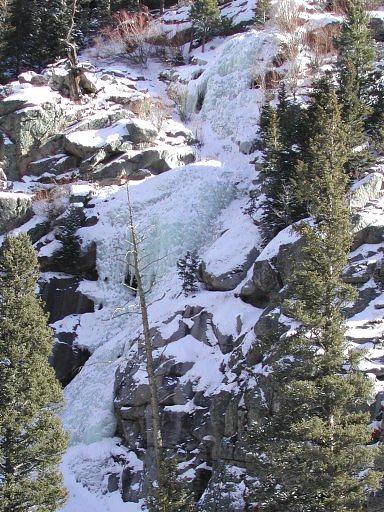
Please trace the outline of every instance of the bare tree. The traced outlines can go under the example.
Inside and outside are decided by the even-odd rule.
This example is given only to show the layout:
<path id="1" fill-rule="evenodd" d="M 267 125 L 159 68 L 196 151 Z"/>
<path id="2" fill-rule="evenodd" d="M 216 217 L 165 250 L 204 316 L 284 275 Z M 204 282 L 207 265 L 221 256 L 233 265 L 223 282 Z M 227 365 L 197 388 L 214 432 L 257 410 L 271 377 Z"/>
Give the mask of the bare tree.
<path id="1" fill-rule="evenodd" d="M 70 12 L 70 17 L 69 26 L 65 42 L 67 50 L 67 54 L 70 66 L 69 80 L 70 98 L 74 101 L 78 101 L 81 97 L 81 90 L 80 85 L 81 75 L 82 71 L 79 65 L 76 44 L 73 38 L 73 33 L 75 24 L 75 20 L 77 9 L 78 0 L 73 0 L 71 5 Z"/>
<path id="2" fill-rule="evenodd" d="M 177 467 L 177 456 L 166 460 L 164 450 L 161 429 L 161 418 L 159 402 L 159 389 L 155 371 L 155 363 L 153 355 L 153 347 L 148 314 L 148 306 L 152 304 L 147 304 L 147 295 L 151 289 L 151 285 L 147 290 L 144 276 L 147 269 L 167 256 L 161 257 L 155 260 L 149 261 L 142 249 L 142 245 L 145 239 L 145 235 L 139 234 L 135 223 L 128 182 L 127 184 L 128 226 L 130 237 L 130 248 L 127 254 L 132 286 L 127 285 L 137 294 L 143 330 L 143 337 L 146 368 L 149 382 L 152 426 L 152 433 L 157 484 L 157 489 L 147 498 L 146 503 L 150 512 L 195 512 L 193 494 L 188 490 L 183 482 L 178 481 Z"/>
<path id="3" fill-rule="evenodd" d="M 155 374 L 155 368 L 153 355 L 152 334 L 151 336 L 148 314 L 148 307 L 146 297 L 147 292 L 144 285 L 141 265 L 140 248 L 142 240 L 138 235 L 136 226 L 134 222 L 133 211 L 131 202 L 128 181 L 127 188 L 128 214 L 130 237 L 130 251 L 131 259 L 130 266 L 135 278 L 136 290 L 139 300 L 143 331 L 143 337 L 146 360 L 146 366 L 150 390 L 152 432 L 156 470 L 159 488 L 163 482 L 161 482 L 163 455 L 163 443 L 160 424 L 160 414 L 158 386 Z"/>

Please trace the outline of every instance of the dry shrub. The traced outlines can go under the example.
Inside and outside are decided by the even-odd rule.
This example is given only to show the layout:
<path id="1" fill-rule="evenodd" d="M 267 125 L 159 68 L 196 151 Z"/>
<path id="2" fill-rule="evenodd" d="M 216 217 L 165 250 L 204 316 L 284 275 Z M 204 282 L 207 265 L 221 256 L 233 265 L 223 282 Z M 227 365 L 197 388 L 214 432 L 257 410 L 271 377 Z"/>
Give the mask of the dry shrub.
<path id="1" fill-rule="evenodd" d="M 299 26 L 303 25 L 304 21 L 300 16 L 302 9 L 294 0 L 282 0 L 278 2 L 277 1 L 272 12 L 272 17 L 280 30 L 284 32 L 294 32 Z"/>
<path id="2" fill-rule="evenodd" d="M 317 72 L 320 68 L 329 62 L 332 57 L 334 57 L 337 53 L 335 42 L 341 30 L 340 24 L 330 24 L 322 28 L 309 32 L 305 33 L 305 45 L 311 52 L 311 67 L 313 72 Z"/>
<path id="3" fill-rule="evenodd" d="M 270 70 L 265 74 L 264 81 L 264 86 L 265 90 L 277 89 L 279 86 L 283 78 L 282 74 L 275 70 Z"/>
<path id="4" fill-rule="evenodd" d="M 57 186 L 39 189 L 35 192 L 33 198 L 33 209 L 36 214 L 46 217 L 50 220 L 53 220 L 63 213 L 67 208 L 69 203 L 71 191 L 71 185 Z"/>
<path id="5" fill-rule="evenodd" d="M 319 6 L 329 11 L 332 11 L 339 14 L 345 14 L 347 11 L 350 1 L 351 0 L 319 0 Z M 374 10 L 382 6 L 382 0 L 365 0 L 365 8 L 368 10 Z"/>
<path id="6" fill-rule="evenodd" d="M 299 56 L 303 46 L 303 32 L 294 32 L 281 46 L 281 50 L 280 54 L 281 58 L 285 61 L 295 61 Z"/>
<path id="7" fill-rule="evenodd" d="M 165 120 L 171 116 L 171 108 L 165 105 L 162 101 L 158 99 L 146 98 L 140 105 L 139 111 L 137 113 L 138 117 L 151 121 L 155 125 L 158 130 L 160 130 Z"/>
<path id="8" fill-rule="evenodd" d="M 276 55 L 272 60 L 272 65 L 276 68 L 278 68 L 282 66 L 287 60 L 287 56 L 285 52 L 283 51 L 282 51 Z"/>
<path id="9" fill-rule="evenodd" d="M 180 55 L 182 61 L 182 44 L 176 36 L 171 41 L 162 29 L 161 24 L 158 19 L 152 19 L 149 14 L 147 8 L 143 6 L 143 12 L 130 12 L 121 10 L 113 14 L 112 19 L 112 24 L 102 30 L 101 35 L 95 42 L 95 47 L 100 57 L 108 57 L 112 55 L 118 55 L 125 54 L 133 62 L 140 65 L 146 65 L 149 57 L 153 56 L 165 61 L 171 61 L 171 63 L 180 63 Z"/>
<path id="10" fill-rule="evenodd" d="M 316 55 L 334 55 L 336 52 L 335 43 L 335 39 L 339 36 L 341 29 L 341 25 L 337 23 L 332 23 L 334 24 L 329 24 L 324 27 L 311 31 L 307 32 L 304 37 L 304 44 Z"/>
<path id="11" fill-rule="evenodd" d="M 178 112 L 181 120 L 184 122 L 188 120 L 190 116 L 187 109 L 187 101 L 188 89 L 187 85 L 185 85 L 178 83 L 171 83 L 168 88 L 167 93 L 169 98 L 174 102 Z"/>
<path id="12" fill-rule="evenodd" d="M 150 16 L 147 9 L 141 12 L 130 12 L 121 10 L 114 13 L 112 17 L 112 23 L 101 31 L 101 35 L 95 41 L 95 46 L 100 56 L 105 57 L 112 56 L 118 54 L 128 54 L 133 61 L 139 64 L 146 64 L 149 55 L 148 40 L 156 35 L 152 32 L 152 25 L 150 22 Z"/>

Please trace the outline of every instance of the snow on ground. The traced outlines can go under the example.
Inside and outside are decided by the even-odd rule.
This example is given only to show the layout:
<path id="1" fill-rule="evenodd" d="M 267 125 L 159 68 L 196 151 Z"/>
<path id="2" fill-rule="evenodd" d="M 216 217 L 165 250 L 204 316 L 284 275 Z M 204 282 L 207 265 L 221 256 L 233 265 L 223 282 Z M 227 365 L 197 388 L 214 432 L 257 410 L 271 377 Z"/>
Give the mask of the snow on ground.
<path id="1" fill-rule="evenodd" d="M 70 448 L 65 455 L 62 466 L 64 482 L 69 494 L 69 499 L 67 503 L 61 510 L 61 512 L 138 512 L 142 510 L 140 503 L 123 503 L 119 491 L 102 495 L 98 492 L 101 488 L 105 488 L 105 482 L 102 481 L 102 475 L 100 471 L 100 466 L 103 465 L 113 474 L 114 465 L 118 470 L 118 464 L 112 460 L 113 455 L 116 459 L 120 455 L 126 457 L 126 450 L 119 448 L 119 439 L 105 439 L 103 441 L 86 446 L 80 445 L 75 448 Z M 132 452 L 131 456 L 132 466 L 140 467 L 140 463 Z"/>
<path id="2" fill-rule="evenodd" d="M 200 63 L 177 68 L 177 75 L 187 82 L 199 69 L 203 74 L 186 86 L 186 113 L 190 115 L 189 126 L 202 142 L 197 163 L 170 171 L 162 175 L 132 184 L 130 194 L 139 231 L 147 237 L 142 248 L 149 262 L 161 258 L 150 270 L 146 278 L 146 283 L 156 282 L 151 298 L 160 300 L 149 307 L 150 322 L 165 338 L 174 332 L 180 317 L 176 316 L 169 324 L 164 322 L 187 305 L 203 307 L 212 314 L 222 333 L 244 335 L 243 350 L 244 355 L 253 339 L 252 330 L 262 310 L 241 302 L 233 292 L 208 292 L 202 289 L 193 297 L 184 298 L 176 271 L 176 260 L 193 248 L 208 262 L 209 270 L 221 274 L 242 263 L 242 254 L 261 244 L 258 230 L 242 212 L 250 188 L 256 176 L 249 157 L 238 152 L 238 144 L 251 144 L 257 136 L 257 124 L 264 91 L 251 88 L 253 81 L 265 76 L 284 39 L 282 34 L 271 29 L 263 32 L 254 30 L 227 38 L 215 38 L 203 55 L 198 48 L 192 54 Z M 72 433 L 72 442 L 63 462 L 65 482 L 69 490 L 69 501 L 61 512 L 138 512 L 141 506 L 130 503 L 123 504 L 119 492 L 103 495 L 106 484 L 102 476 L 114 470 L 114 457 L 119 455 L 130 460 L 133 466 L 140 463 L 114 438 L 116 423 L 113 408 L 113 390 L 116 368 L 138 353 L 136 340 L 141 331 L 139 316 L 128 314 L 129 306 L 135 305 L 135 299 L 123 284 L 127 269 L 125 259 L 129 236 L 127 229 L 127 197 L 125 187 L 105 187 L 98 190 L 90 211 L 100 219 L 96 226 L 79 230 L 84 242 L 96 241 L 97 246 L 99 283 L 82 283 L 81 289 L 103 307 L 94 313 L 69 316 L 53 325 L 59 332 L 76 330 L 78 345 L 88 347 L 92 354 L 82 370 L 65 389 L 66 406 L 62 414 L 64 425 Z M 227 359 L 210 338 L 208 346 L 188 336 L 166 345 L 167 354 L 179 361 L 190 361 L 195 363 L 186 376 L 200 389 L 213 394 L 224 388 L 222 368 Z M 116 73 L 117 80 L 134 81 L 138 89 L 166 100 L 166 84 L 157 78 L 164 65 L 150 61 L 146 70 L 131 69 L 125 62 L 114 57 L 99 59 L 95 48 L 84 53 L 83 59 L 95 59 L 100 67 L 99 76 L 105 72 Z M 247 21 L 252 11 L 252 1 L 235 0 L 231 5 L 224 7 L 223 14 L 230 18 L 235 11 L 236 21 Z M 165 14 L 163 21 L 168 30 L 186 29 L 188 6 Z M 297 234 L 288 227 L 260 253 L 259 260 L 273 256 L 281 245 L 294 240 Z M 351 319 L 347 328 L 356 330 L 369 318 L 377 318 L 380 313 L 373 302 L 366 311 Z M 319 26 L 330 21 L 313 12 L 311 20 Z M 235 376 L 227 375 L 230 387 L 235 385 Z M 141 74 L 146 75 L 144 80 L 137 81 Z"/>
<path id="3" fill-rule="evenodd" d="M 55 101 L 61 100 L 61 96 L 56 92 L 52 91 L 50 87 L 46 86 L 38 87 L 34 87 L 30 84 L 18 84 L 17 86 L 13 84 L 14 93 L 8 96 L 2 100 L 5 104 L 9 103 L 11 107 L 11 105 L 18 102 L 23 103 L 37 105 L 41 105 L 45 103 L 51 103 Z"/>

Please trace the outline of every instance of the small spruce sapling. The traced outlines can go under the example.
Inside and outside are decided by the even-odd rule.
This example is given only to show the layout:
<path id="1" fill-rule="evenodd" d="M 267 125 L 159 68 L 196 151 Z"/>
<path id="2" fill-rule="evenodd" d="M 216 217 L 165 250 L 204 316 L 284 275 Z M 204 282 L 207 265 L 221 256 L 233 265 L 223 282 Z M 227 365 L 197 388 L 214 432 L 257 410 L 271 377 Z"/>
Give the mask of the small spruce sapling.
<path id="1" fill-rule="evenodd" d="M 263 25 L 270 19 L 271 9 L 271 0 L 258 0 L 255 10 L 255 20 L 257 24 Z"/>
<path id="2" fill-rule="evenodd" d="M 81 251 L 80 237 L 77 235 L 77 231 L 81 225 L 82 219 L 80 211 L 76 208 L 72 208 L 67 213 L 58 229 L 56 237 L 62 244 L 61 248 L 56 251 L 54 255 L 55 262 L 66 269 L 75 270 Z"/>
<path id="3" fill-rule="evenodd" d="M 177 264 L 178 272 L 179 276 L 182 281 L 182 288 L 186 297 L 188 294 L 196 292 L 198 290 L 197 281 L 197 273 L 198 267 L 200 262 L 197 253 L 194 251 L 187 251 L 186 255 L 178 260 Z"/>

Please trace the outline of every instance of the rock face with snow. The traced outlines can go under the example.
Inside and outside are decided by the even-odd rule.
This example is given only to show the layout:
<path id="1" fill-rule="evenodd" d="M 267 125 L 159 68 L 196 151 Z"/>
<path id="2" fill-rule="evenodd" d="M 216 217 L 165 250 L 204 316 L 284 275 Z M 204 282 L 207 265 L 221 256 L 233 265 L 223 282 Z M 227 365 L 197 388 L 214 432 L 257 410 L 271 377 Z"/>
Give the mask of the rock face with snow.
<path id="1" fill-rule="evenodd" d="M 23 73 L 0 96 L 0 156 L 10 190 L 0 194 L 0 227 L 3 233 L 28 232 L 36 248 L 42 272 L 41 291 L 56 338 L 50 361 L 65 389 L 66 404 L 61 417 L 73 440 L 62 466 L 71 498 L 61 512 L 139 512 L 153 470 L 153 450 L 150 432 L 150 400 L 138 304 L 130 272 L 128 204 L 125 184 L 128 180 L 133 212 L 145 264 L 144 283 L 148 291 L 149 315 L 157 378 L 160 385 L 161 424 L 167 453 L 178 455 L 180 475 L 194 492 L 201 510 L 244 512 L 249 505 L 249 491 L 257 476 L 247 456 L 248 447 L 246 432 L 255 420 L 262 420 L 263 400 L 270 398 L 269 377 L 260 340 L 274 333 L 283 334 L 293 326 L 279 309 L 295 261 L 300 261 L 302 243 L 294 225 L 282 231 L 264 248 L 257 220 L 245 214 L 250 190 L 255 190 L 257 150 L 259 112 L 267 94 L 275 89 L 277 77 L 285 76 L 291 81 L 310 58 L 291 63 L 283 51 L 291 37 L 274 27 L 214 39 L 205 54 L 193 49 L 190 64 L 159 71 L 159 62 L 150 62 L 144 76 L 121 62 L 107 64 L 88 51 L 99 67 L 82 63 L 82 101 L 75 105 L 68 99 L 68 68 L 61 64 L 39 73 Z M 384 374 L 383 333 L 384 233 L 383 170 L 380 163 L 351 189 L 350 201 L 354 228 L 354 242 L 343 280 L 357 287 L 357 300 L 346 307 L 348 342 L 368 349 L 360 369 L 372 378 L 381 394 Z M 58 262 L 54 254 L 61 246 L 57 230 L 67 212 L 75 209 L 80 216 L 76 232 L 81 250 L 75 263 Z M 184 294 L 176 263 L 189 251 L 197 251 L 200 262 L 195 292 Z M 188 5 L 166 13 L 161 22 L 175 42 L 189 35 Z M 238 27 L 253 23 L 254 1 L 235 0 L 221 6 L 222 13 Z M 302 5 L 301 29 L 308 32 L 337 19 L 329 13 L 323 16 Z M 165 87 L 191 128 L 184 125 L 175 113 L 169 114 L 169 98 L 162 97 Z M 382 509 L 379 495 L 370 503 L 370 512 Z M 160 100 L 167 106 L 158 108 Z"/>

